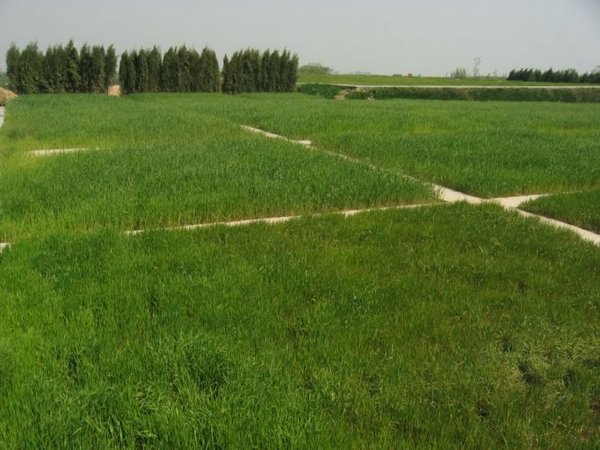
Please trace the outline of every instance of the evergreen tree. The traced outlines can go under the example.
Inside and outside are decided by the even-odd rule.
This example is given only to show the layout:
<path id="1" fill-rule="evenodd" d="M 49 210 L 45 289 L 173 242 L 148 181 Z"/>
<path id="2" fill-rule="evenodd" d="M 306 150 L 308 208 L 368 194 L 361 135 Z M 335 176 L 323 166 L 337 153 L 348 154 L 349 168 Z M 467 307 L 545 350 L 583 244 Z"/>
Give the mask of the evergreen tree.
<path id="1" fill-rule="evenodd" d="M 136 92 L 148 92 L 149 88 L 150 80 L 150 73 L 148 63 L 148 52 L 142 48 L 135 56 L 135 68 L 137 76 L 136 88 Z"/>
<path id="2" fill-rule="evenodd" d="M 110 45 L 106 51 L 105 60 L 104 87 L 104 91 L 107 91 L 108 89 L 113 83 L 116 73 L 117 65 L 117 61 L 116 52 L 114 46 Z"/>
<path id="3" fill-rule="evenodd" d="M 280 88 L 280 54 L 276 49 L 271 55 L 269 63 L 269 92 L 278 92 Z"/>
<path id="4" fill-rule="evenodd" d="M 205 92 L 205 86 L 203 76 L 202 60 L 200 55 L 197 51 L 193 49 L 189 51 L 189 58 L 190 72 L 191 86 L 190 88 L 192 92 Z"/>
<path id="5" fill-rule="evenodd" d="M 263 54 L 261 60 L 261 68 L 259 80 L 259 86 L 261 92 L 268 92 L 270 88 L 270 75 L 269 77 L 270 58 L 271 54 L 269 50 L 266 50 Z"/>
<path id="6" fill-rule="evenodd" d="M 192 62 L 192 78 L 195 80 L 193 89 L 196 91 L 205 92 L 216 92 L 220 91 L 220 72 L 216 55 L 213 51 L 207 48 L 204 48 L 201 54 L 193 53 Z"/>
<path id="7" fill-rule="evenodd" d="M 81 78 L 79 70 L 79 54 L 72 40 L 70 40 L 65 49 L 66 57 L 66 75 L 65 77 L 66 81 L 65 86 L 66 92 L 71 93 L 81 92 Z"/>
<path id="8" fill-rule="evenodd" d="M 92 93 L 101 93 L 105 92 L 106 74 L 105 66 L 106 52 L 102 46 L 93 46 L 91 53 L 91 65 L 90 69 L 91 81 L 90 85 Z"/>
<path id="9" fill-rule="evenodd" d="M 132 51 L 127 60 L 126 77 L 125 79 L 126 93 L 136 93 L 138 85 L 138 79 L 136 69 L 136 65 L 137 53 Z"/>
<path id="10" fill-rule="evenodd" d="M 20 69 L 19 71 L 21 53 L 15 44 L 11 44 L 11 45 L 6 55 L 7 75 L 9 79 L 9 88 L 13 91 L 19 93 L 19 87 L 18 85 L 20 77 Z"/>
<path id="11" fill-rule="evenodd" d="M 175 48 L 170 47 L 168 51 L 164 54 L 163 61 L 161 68 L 161 90 L 165 92 L 176 92 L 177 90 L 178 77 L 177 76 L 177 69 L 178 65 L 177 60 L 177 53 Z"/>
<path id="12" fill-rule="evenodd" d="M 222 75 L 222 91 L 225 93 L 232 93 L 231 80 L 229 65 L 230 64 L 227 55 L 225 55 L 223 60 Z"/>
<path id="13" fill-rule="evenodd" d="M 148 55 L 148 69 L 149 73 L 148 92 L 159 92 L 161 89 L 161 56 L 160 51 L 155 45 Z"/>
<path id="14" fill-rule="evenodd" d="M 122 94 L 127 94 L 128 92 L 126 84 L 128 80 L 128 76 L 127 72 L 128 68 L 128 61 L 129 57 L 128 52 L 124 52 L 121 56 L 119 65 L 119 69 L 118 73 L 119 83 L 121 87 Z"/>
<path id="15" fill-rule="evenodd" d="M 80 87 L 80 91 L 88 93 L 93 92 L 93 60 L 91 50 L 87 44 L 84 44 L 81 48 L 79 54 L 79 71 L 81 82 Z"/>
<path id="16" fill-rule="evenodd" d="M 191 91 L 192 84 L 191 69 L 190 65 L 191 63 L 191 54 L 185 46 L 181 46 L 177 51 L 177 55 L 176 59 L 177 63 L 177 87 L 176 92 L 187 92 Z"/>
<path id="17" fill-rule="evenodd" d="M 19 93 L 28 94 L 34 94 L 39 92 L 42 85 L 42 76 L 43 56 L 35 43 L 30 43 L 23 51 L 20 56 L 19 63 L 19 75 L 17 85 Z"/>
<path id="18" fill-rule="evenodd" d="M 66 54 L 64 48 L 61 46 L 55 46 L 53 47 L 48 47 L 44 59 L 43 66 L 42 87 L 41 91 L 51 93 L 64 93 L 65 91 L 67 63 Z"/>

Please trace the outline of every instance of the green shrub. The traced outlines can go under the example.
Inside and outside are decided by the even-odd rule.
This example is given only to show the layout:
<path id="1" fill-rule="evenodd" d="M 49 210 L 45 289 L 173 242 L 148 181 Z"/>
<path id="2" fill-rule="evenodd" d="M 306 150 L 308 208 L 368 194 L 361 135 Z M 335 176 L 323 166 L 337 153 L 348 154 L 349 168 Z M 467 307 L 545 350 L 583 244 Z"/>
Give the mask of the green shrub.
<path id="1" fill-rule="evenodd" d="M 443 100 L 488 101 L 540 101 L 582 103 L 600 103 L 600 90 L 595 89 L 577 88 L 536 89 L 532 88 L 426 88 L 412 87 L 410 88 L 379 88 L 355 90 L 348 95 L 347 99 L 365 99 L 371 97 L 379 100 L 392 99 L 420 99 Z"/>
<path id="2" fill-rule="evenodd" d="M 297 92 L 309 95 L 321 96 L 325 98 L 332 99 L 345 89 L 344 87 L 335 85 L 319 84 L 304 84 L 297 87 Z"/>

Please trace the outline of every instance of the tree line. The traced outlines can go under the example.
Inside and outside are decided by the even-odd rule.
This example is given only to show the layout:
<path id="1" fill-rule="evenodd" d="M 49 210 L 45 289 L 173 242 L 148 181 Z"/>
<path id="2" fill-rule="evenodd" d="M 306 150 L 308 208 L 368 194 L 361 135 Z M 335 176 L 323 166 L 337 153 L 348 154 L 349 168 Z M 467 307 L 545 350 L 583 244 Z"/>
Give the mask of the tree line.
<path id="1" fill-rule="evenodd" d="M 272 52 L 268 50 L 262 53 L 254 48 L 236 52 L 229 58 L 225 56 L 223 64 L 223 92 L 229 93 L 260 92 L 295 92 L 298 75 L 299 60 L 297 55 L 292 55 L 287 49 L 281 53 L 277 50 Z"/>
<path id="2" fill-rule="evenodd" d="M 123 53 L 118 64 L 118 78 L 123 94 L 146 92 L 222 92 L 234 94 L 249 92 L 293 92 L 296 88 L 299 62 L 298 56 L 287 51 L 266 51 L 262 53 L 255 49 L 248 49 L 235 52 L 231 57 L 225 56 L 221 72 L 215 51 L 205 48 L 200 52 L 185 46 L 169 48 L 163 55 L 156 45 L 152 49 L 142 49 Z M 103 93 L 115 80 L 117 69 L 117 59 L 114 47 L 90 46 L 86 44 L 77 50 L 72 40 L 65 46 L 51 46 L 43 54 L 34 42 L 21 51 L 13 44 L 7 52 L 7 72 L 10 89 L 20 94 L 51 93 Z"/>
<path id="3" fill-rule="evenodd" d="M 548 82 L 573 83 L 600 83 L 600 72 L 598 70 L 580 75 L 575 69 L 557 70 L 550 69 L 543 72 L 538 69 L 525 68 L 523 69 L 515 69 L 510 72 L 507 79 L 511 81 Z"/>
<path id="4" fill-rule="evenodd" d="M 162 56 L 160 50 L 156 46 L 149 50 L 142 49 L 138 51 L 124 52 L 121 56 L 119 68 L 119 79 L 123 94 L 143 92 L 219 92 L 221 88 L 221 78 L 219 65 L 215 52 L 207 48 L 200 53 L 184 46 L 177 48 L 171 48 Z"/>
<path id="5" fill-rule="evenodd" d="M 71 39 L 66 46 L 58 45 L 48 47 L 44 54 L 35 43 L 31 43 L 21 50 L 12 44 L 6 55 L 7 75 L 9 79 L 9 89 L 19 94 L 52 93 L 104 93 L 114 79 L 117 65 L 117 59 L 114 47 L 110 46 L 106 49 L 102 46 L 92 46 L 84 45 L 78 50 Z"/>

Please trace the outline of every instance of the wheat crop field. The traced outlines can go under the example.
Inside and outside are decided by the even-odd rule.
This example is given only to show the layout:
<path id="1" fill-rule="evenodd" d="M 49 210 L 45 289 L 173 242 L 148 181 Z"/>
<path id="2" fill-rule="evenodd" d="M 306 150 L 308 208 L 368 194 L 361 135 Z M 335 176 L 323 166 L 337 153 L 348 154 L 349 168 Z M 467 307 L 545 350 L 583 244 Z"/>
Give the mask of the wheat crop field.
<path id="1" fill-rule="evenodd" d="M 600 110 L 596 105 L 535 102 L 465 102 L 426 100 L 339 101 L 298 94 L 138 94 L 115 98 L 98 95 L 26 95 L 8 102 L 0 135 L 0 242 L 8 244 L 0 256 L 0 448 L 597 448 L 600 438 L 600 246 L 494 204 L 445 203 L 433 183 L 486 199 L 532 194 L 545 196 L 524 204 L 523 209 L 599 232 Z M 294 216 L 284 222 L 228 226 L 226 222 Z M 288 139 L 273 139 L 242 127 L 247 125 Z M 30 153 L 63 149 L 71 153 Z M 339 212 L 362 210 L 348 218 Z"/>

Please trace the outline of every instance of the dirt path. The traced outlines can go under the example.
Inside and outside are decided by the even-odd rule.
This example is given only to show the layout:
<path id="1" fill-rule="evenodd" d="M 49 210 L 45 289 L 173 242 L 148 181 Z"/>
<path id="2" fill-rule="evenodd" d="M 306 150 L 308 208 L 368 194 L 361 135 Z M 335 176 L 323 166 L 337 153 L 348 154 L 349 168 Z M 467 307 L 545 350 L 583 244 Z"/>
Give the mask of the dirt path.
<path id="1" fill-rule="evenodd" d="M 448 203 L 453 203 L 462 201 L 473 204 L 489 203 L 490 202 L 498 204 L 505 209 L 516 211 L 524 217 L 530 218 L 534 217 L 544 223 L 555 227 L 572 231 L 585 240 L 600 246 L 600 235 L 573 225 L 543 216 L 531 213 L 518 209 L 519 206 L 526 202 L 549 194 L 543 194 L 485 199 L 474 196 L 451 189 L 443 186 L 420 180 L 410 176 L 404 175 L 405 178 L 418 181 L 432 187 L 438 194 L 441 200 Z M 257 133 L 269 138 L 282 139 L 288 142 L 302 145 L 313 150 L 320 151 L 358 164 L 365 165 L 373 169 L 380 171 L 386 171 L 383 169 L 358 159 L 327 150 L 322 150 L 312 146 L 311 141 L 306 140 L 300 141 L 291 139 L 253 127 L 242 125 L 243 128 L 254 133 Z"/>
<path id="2" fill-rule="evenodd" d="M 166 230 L 170 231 L 203 229 L 218 226 L 236 227 L 260 223 L 269 224 L 275 224 L 287 222 L 305 217 L 323 217 L 329 215 L 340 215 L 346 218 L 359 214 L 377 211 L 411 209 L 427 207 L 432 207 L 460 202 L 466 202 L 472 204 L 495 203 L 510 211 L 514 211 L 526 218 L 535 218 L 541 222 L 557 228 L 568 230 L 578 235 L 582 239 L 600 246 L 600 235 L 567 223 L 521 210 L 519 206 L 528 201 L 536 199 L 551 194 L 542 194 L 484 199 L 464 193 L 442 186 L 422 181 L 410 176 L 403 175 L 405 178 L 421 182 L 432 187 L 444 203 L 429 203 L 346 210 L 325 213 L 237 220 L 195 224 L 172 227 L 125 231 L 124 235 L 133 236 L 151 231 Z M 313 146 L 311 140 L 295 140 L 246 125 L 242 125 L 242 129 L 273 139 L 280 139 L 315 151 L 319 151 L 354 163 L 363 165 L 378 171 L 387 171 L 370 163 L 331 151 L 319 149 Z M 41 155 L 54 154 L 49 152 L 68 153 L 74 151 L 79 151 L 83 149 L 59 149 L 57 150 L 40 150 Z M 0 253 L 12 245 L 9 243 L 0 243 Z"/>

